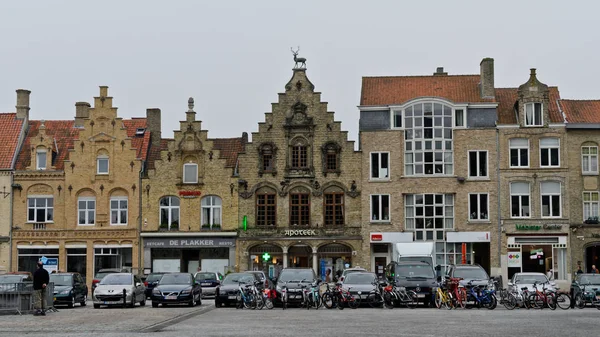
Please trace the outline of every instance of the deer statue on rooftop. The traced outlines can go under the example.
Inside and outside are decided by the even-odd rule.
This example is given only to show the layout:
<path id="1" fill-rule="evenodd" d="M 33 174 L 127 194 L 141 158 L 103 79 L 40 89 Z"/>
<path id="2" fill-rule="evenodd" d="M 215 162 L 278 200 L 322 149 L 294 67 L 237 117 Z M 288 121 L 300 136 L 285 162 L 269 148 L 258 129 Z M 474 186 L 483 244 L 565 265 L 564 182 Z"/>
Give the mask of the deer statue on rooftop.
<path id="1" fill-rule="evenodd" d="M 297 57 L 299 50 L 300 49 L 298 45 L 298 48 L 295 52 L 292 47 L 291 50 L 294 56 L 295 65 L 294 68 L 306 68 L 306 63 L 305 65 L 306 59 L 307 58 L 303 58 Z"/>

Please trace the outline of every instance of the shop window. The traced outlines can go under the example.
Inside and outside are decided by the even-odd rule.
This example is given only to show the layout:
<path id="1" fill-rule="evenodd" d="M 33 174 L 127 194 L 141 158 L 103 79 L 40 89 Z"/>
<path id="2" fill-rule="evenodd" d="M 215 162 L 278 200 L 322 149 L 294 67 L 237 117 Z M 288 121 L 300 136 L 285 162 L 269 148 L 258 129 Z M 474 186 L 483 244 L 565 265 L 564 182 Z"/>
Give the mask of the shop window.
<path id="1" fill-rule="evenodd" d="M 198 182 L 198 165 L 194 163 L 187 163 L 183 165 L 183 183 L 186 184 L 194 184 Z"/>
<path id="2" fill-rule="evenodd" d="M 469 219 L 473 221 L 485 221 L 489 220 L 488 214 L 489 210 L 488 195 L 487 193 L 475 193 L 473 194 L 469 194 Z"/>
<path id="3" fill-rule="evenodd" d="M 542 138 L 540 141 L 540 167 L 556 167 L 560 166 L 560 161 L 559 157 L 560 149 L 560 143 L 558 138 Z"/>
<path id="4" fill-rule="evenodd" d="M 272 227 L 276 226 L 276 193 L 270 190 L 263 193 L 256 193 L 256 226 L 268 226 Z"/>
<path id="5" fill-rule="evenodd" d="M 66 272 L 76 272 L 80 274 L 84 277 L 86 277 L 87 259 L 87 248 L 66 248 L 67 256 L 67 267 Z"/>
<path id="6" fill-rule="evenodd" d="M 410 194 L 405 196 L 405 222 L 406 230 L 415 230 L 415 240 L 420 241 L 444 241 L 444 230 L 454 228 L 454 196 L 451 194 Z"/>
<path id="7" fill-rule="evenodd" d="M 390 222 L 390 195 L 386 194 L 382 195 L 371 195 L 371 212 L 370 216 L 371 222 Z"/>
<path id="8" fill-rule="evenodd" d="M 46 170 L 47 166 L 47 153 L 46 149 L 38 149 L 36 152 L 36 166 L 37 170 Z"/>
<path id="9" fill-rule="evenodd" d="M 48 258 L 54 258 L 58 259 L 59 255 L 59 250 L 57 245 L 53 247 L 41 248 L 18 248 L 17 251 L 18 258 L 17 265 L 17 270 L 22 271 L 35 271 L 37 268 L 37 262 L 44 256 Z M 61 268 L 60 264 L 58 267 Z"/>
<path id="10" fill-rule="evenodd" d="M 96 205 L 96 201 L 95 197 L 78 197 L 78 225 L 94 225 L 95 223 Z"/>
<path id="11" fill-rule="evenodd" d="M 435 264 L 440 266 L 447 267 L 454 264 L 461 264 L 463 256 L 462 255 L 462 243 L 438 242 L 437 241 L 435 250 L 436 252 L 436 259 Z M 473 243 L 466 243 L 467 247 L 466 248 L 465 262 L 468 264 L 472 264 L 474 262 L 472 253 L 473 249 Z"/>
<path id="12" fill-rule="evenodd" d="M 159 203 L 160 213 L 160 228 L 168 230 L 179 229 L 180 215 L 180 202 L 179 198 L 172 196 L 168 196 L 160 199 Z"/>
<path id="13" fill-rule="evenodd" d="M 111 197 L 110 202 L 111 221 L 111 225 L 127 225 L 128 213 L 128 201 L 127 197 Z"/>
<path id="14" fill-rule="evenodd" d="M 220 197 L 214 196 L 208 196 L 203 198 L 201 203 L 202 213 L 202 229 L 220 229 L 222 225 L 221 221 L 222 209 L 222 202 Z"/>
<path id="15" fill-rule="evenodd" d="M 525 126 L 533 127 L 534 126 L 542 126 L 543 124 L 542 103 L 536 102 L 534 103 L 529 103 L 525 104 Z"/>
<path id="16" fill-rule="evenodd" d="M 310 198 L 308 193 L 290 193 L 290 226 L 310 226 Z"/>
<path id="17" fill-rule="evenodd" d="M 324 195 L 324 224 L 327 226 L 337 226 L 344 225 L 344 192 L 325 192 Z"/>
<path id="18" fill-rule="evenodd" d="M 522 138 L 514 138 L 509 140 L 510 156 L 510 167 L 516 168 L 517 167 L 529 167 L 529 143 L 528 139 Z"/>
<path id="19" fill-rule="evenodd" d="M 582 174 L 598 174 L 598 146 L 582 146 Z"/>
<path id="20" fill-rule="evenodd" d="M 115 269 L 130 270 L 132 266 L 132 248 L 94 248 L 94 275 L 101 269 Z"/>
<path id="21" fill-rule="evenodd" d="M 542 217 L 561 217 L 561 184 L 558 182 L 542 182 L 540 187 L 541 191 L 542 213 Z"/>
<path id="22" fill-rule="evenodd" d="M 101 155 L 97 157 L 97 174 L 100 175 L 104 175 L 109 173 L 109 160 L 108 156 L 104 155 Z"/>
<path id="23" fill-rule="evenodd" d="M 585 223 L 595 224 L 599 224 L 599 192 L 583 192 L 583 219 Z"/>
<path id="24" fill-rule="evenodd" d="M 514 182 L 510 184 L 511 206 L 511 218 L 530 218 L 530 192 L 529 183 L 523 182 Z"/>
<path id="25" fill-rule="evenodd" d="M 53 197 L 43 196 L 35 197 L 31 196 L 27 198 L 28 200 L 28 218 L 27 222 L 34 223 L 44 223 L 53 222 Z"/>
<path id="26" fill-rule="evenodd" d="M 488 151 L 469 151 L 469 177 L 474 178 L 474 177 L 483 178 L 488 177 L 488 168 L 487 157 Z"/>
<path id="27" fill-rule="evenodd" d="M 371 159 L 370 163 L 371 167 L 371 179 L 376 180 L 380 179 L 385 180 L 389 179 L 389 152 L 374 152 L 369 155 L 371 155 Z"/>

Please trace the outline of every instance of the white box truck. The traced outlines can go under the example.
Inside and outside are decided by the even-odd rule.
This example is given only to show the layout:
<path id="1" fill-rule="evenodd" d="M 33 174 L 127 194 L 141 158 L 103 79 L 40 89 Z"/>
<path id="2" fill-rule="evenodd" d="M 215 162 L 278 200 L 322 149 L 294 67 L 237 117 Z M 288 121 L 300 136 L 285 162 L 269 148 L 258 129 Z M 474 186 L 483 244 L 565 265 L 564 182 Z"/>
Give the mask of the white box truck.
<path id="1" fill-rule="evenodd" d="M 427 263 L 433 267 L 435 267 L 434 262 L 434 242 L 411 242 L 407 243 L 395 243 L 395 252 L 394 257 L 396 262 L 415 261 L 419 261 Z"/>

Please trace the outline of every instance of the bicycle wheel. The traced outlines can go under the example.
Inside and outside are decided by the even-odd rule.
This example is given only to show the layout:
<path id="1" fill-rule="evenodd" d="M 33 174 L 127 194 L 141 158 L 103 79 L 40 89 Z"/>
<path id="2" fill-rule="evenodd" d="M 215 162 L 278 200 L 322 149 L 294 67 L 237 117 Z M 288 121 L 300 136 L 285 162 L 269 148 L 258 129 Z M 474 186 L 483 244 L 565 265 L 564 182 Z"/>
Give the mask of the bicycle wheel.
<path id="1" fill-rule="evenodd" d="M 321 301 L 321 297 L 319 296 L 318 292 L 313 292 L 315 293 L 310 294 L 311 300 L 312 298 L 312 303 L 311 303 L 313 308 L 318 310 L 321 305 L 322 305 Z"/>
<path id="2" fill-rule="evenodd" d="M 282 295 L 282 310 L 285 310 L 287 307 L 287 302 L 288 298 L 287 293 L 286 291 L 285 295 Z"/>
<path id="3" fill-rule="evenodd" d="M 264 301 L 264 307 L 269 310 L 273 309 L 274 305 L 273 306 L 273 302 L 270 298 L 266 298 Z"/>
<path id="4" fill-rule="evenodd" d="M 457 291 L 456 301 L 459 307 L 460 306 L 463 310 L 466 306 L 467 300 L 467 294 L 465 289 L 461 287 L 459 287 Z"/>
<path id="5" fill-rule="evenodd" d="M 505 308 L 509 310 L 513 310 L 517 305 L 517 300 L 513 294 L 511 293 L 505 293 L 505 297 L 503 301 L 502 301 Z"/>
<path id="6" fill-rule="evenodd" d="M 327 309 L 331 309 L 335 307 L 336 304 L 334 299 L 331 293 L 323 293 L 321 297 L 321 301 L 323 304 Z"/>
<path id="7" fill-rule="evenodd" d="M 486 303 L 485 307 L 490 310 L 494 310 L 497 306 L 497 299 L 495 295 L 490 293 L 488 301 Z"/>
<path id="8" fill-rule="evenodd" d="M 383 302 L 386 308 L 391 309 L 395 308 L 394 307 L 393 298 L 391 294 L 391 293 L 386 291 L 383 295 Z"/>
<path id="9" fill-rule="evenodd" d="M 367 298 L 366 300 L 369 305 L 374 308 L 382 308 L 383 306 L 384 299 L 380 293 L 370 293 Z"/>
<path id="10" fill-rule="evenodd" d="M 361 299 L 360 300 L 360 295 L 357 296 L 349 294 L 347 295 L 345 295 L 348 305 L 351 309 L 355 309 L 359 307 Z"/>
<path id="11" fill-rule="evenodd" d="M 571 307 L 572 301 L 572 299 L 570 295 L 565 293 L 559 293 L 561 294 L 557 294 L 555 299 L 558 307 L 563 310 L 567 310 Z"/>
<path id="12" fill-rule="evenodd" d="M 544 301 L 536 294 L 531 294 L 528 299 L 531 307 L 537 309 L 543 309 L 544 305 Z"/>
<path id="13" fill-rule="evenodd" d="M 406 296 L 407 296 L 407 300 L 405 303 L 408 308 L 413 309 L 417 307 L 418 303 L 418 297 L 417 293 L 411 290 L 412 291 L 407 291 Z"/>
<path id="14" fill-rule="evenodd" d="M 557 306 L 556 295 L 557 294 L 551 293 L 545 295 L 545 301 L 548 306 L 551 310 L 556 310 Z"/>
<path id="15" fill-rule="evenodd" d="M 578 293 L 575 297 L 575 307 L 580 308 L 578 309 L 582 309 L 584 308 L 586 303 L 585 304 L 585 299 L 584 299 L 582 294 L 580 293 Z"/>
<path id="16" fill-rule="evenodd" d="M 255 308 L 259 310 L 261 310 L 264 306 L 265 304 L 263 296 L 258 295 L 254 295 Z"/>
<path id="17" fill-rule="evenodd" d="M 434 299 L 436 307 L 439 309 L 441 309 L 442 305 L 442 295 L 439 290 L 438 290 L 435 295 L 435 299 Z"/>

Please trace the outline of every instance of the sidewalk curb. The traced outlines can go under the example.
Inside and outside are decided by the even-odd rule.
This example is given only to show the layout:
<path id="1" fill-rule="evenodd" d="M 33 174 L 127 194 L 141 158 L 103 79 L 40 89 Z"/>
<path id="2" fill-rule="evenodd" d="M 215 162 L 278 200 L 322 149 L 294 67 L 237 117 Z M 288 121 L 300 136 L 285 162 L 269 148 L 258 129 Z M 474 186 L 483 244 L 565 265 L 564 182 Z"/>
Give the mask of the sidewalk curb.
<path id="1" fill-rule="evenodd" d="M 203 307 L 197 310 L 190 312 L 168 319 L 161 322 L 150 325 L 137 330 L 137 332 L 146 333 L 157 332 L 165 328 L 173 325 L 198 315 L 204 314 L 211 311 L 216 308 L 213 304 L 206 307 Z"/>

